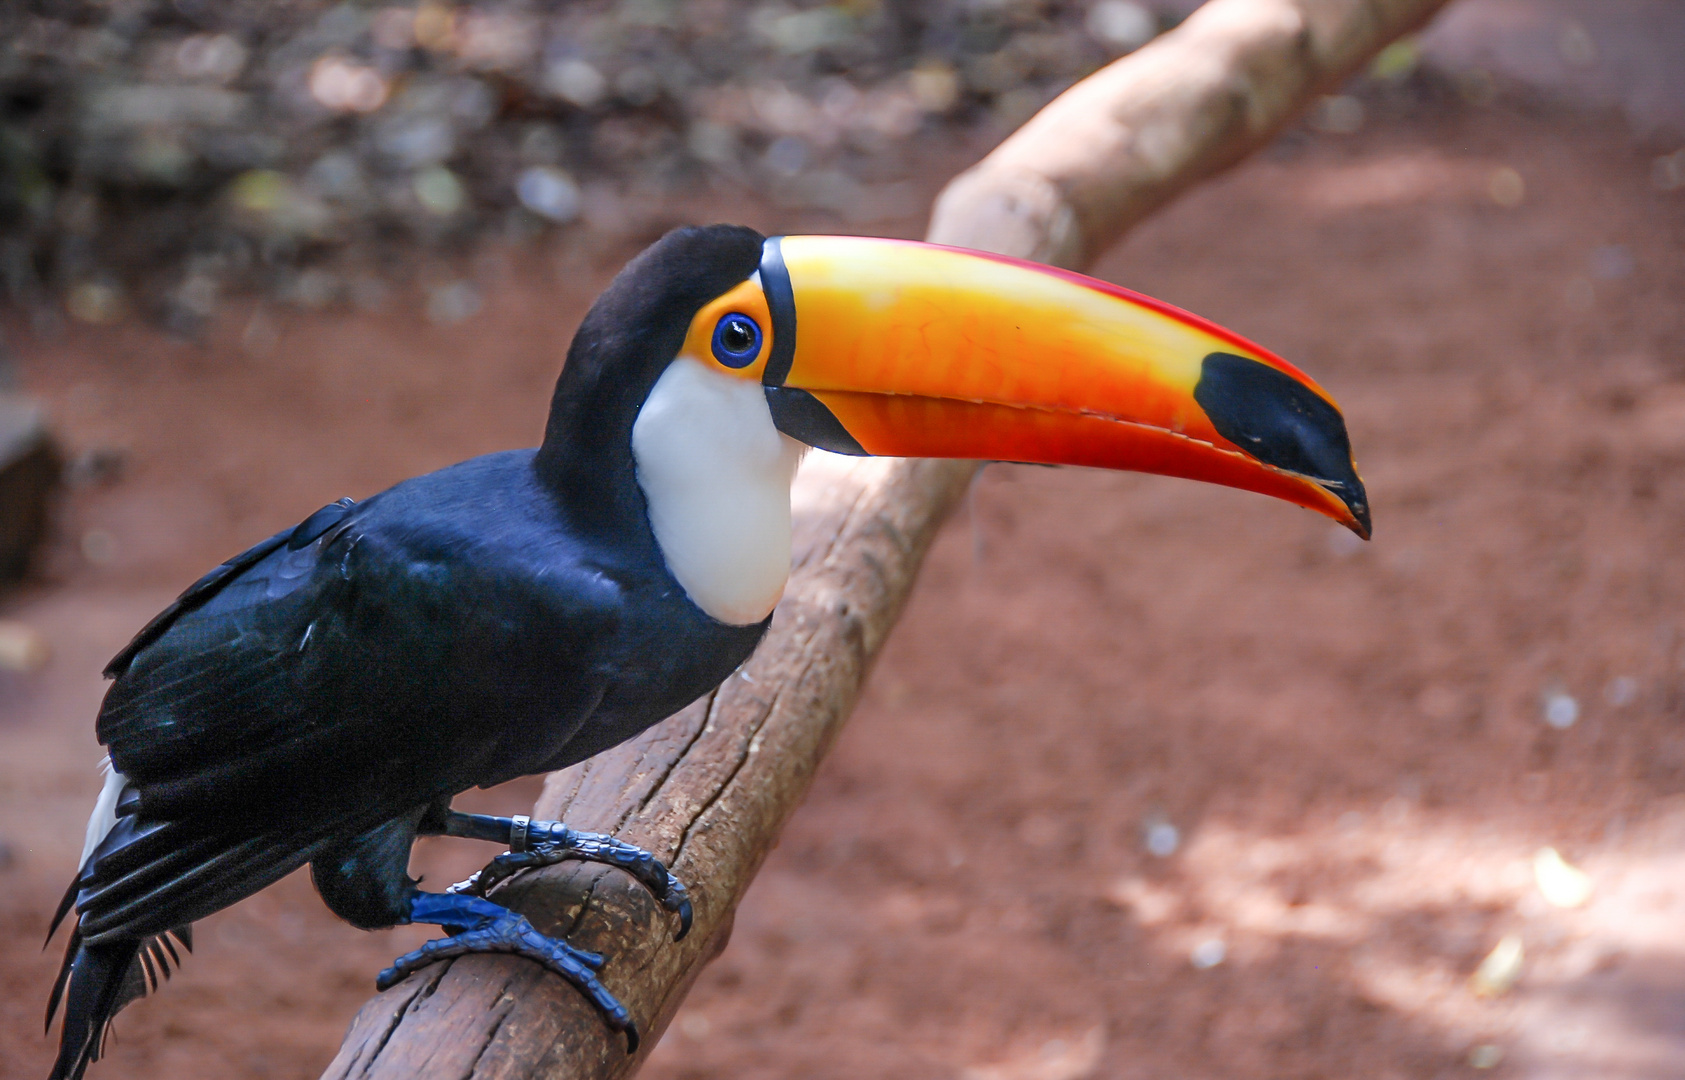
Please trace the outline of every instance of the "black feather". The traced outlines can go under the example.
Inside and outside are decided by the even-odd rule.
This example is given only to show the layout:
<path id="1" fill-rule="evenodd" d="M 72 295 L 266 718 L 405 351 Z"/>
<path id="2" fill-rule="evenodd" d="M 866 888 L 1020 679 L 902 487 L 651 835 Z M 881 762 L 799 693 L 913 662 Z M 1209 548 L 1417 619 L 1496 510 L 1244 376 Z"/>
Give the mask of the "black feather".
<path id="1" fill-rule="evenodd" d="M 43 950 L 48 945 L 65 918 L 74 907 L 80 886 L 80 877 L 72 879 L 52 917 L 46 937 L 43 943 Z"/>
<path id="2" fill-rule="evenodd" d="M 46 1011 L 44 1029 L 49 1031 L 60 1004 L 73 967 L 73 963 L 80 950 L 81 938 L 80 929 L 73 924 L 64 957 L 49 996 Z"/>
<path id="3" fill-rule="evenodd" d="M 74 953 L 67 956 L 60 982 L 62 986 L 64 1021 L 59 1054 L 48 1080 L 80 1080 L 89 1064 L 100 1056 L 107 1026 L 121 1004 L 121 995 L 142 943 L 134 939 L 93 947 L 77 940 Z"/>
<path id="4" fill-rule="evenodd" d="M 169 606 L 148 622 L 108 664 L 103 673 L 106 678 L 116 678 L 125 672 L 137 654 L 164 634 L 181 614 L 204 602 L 244 568 L 262 558 L 286 541 L 292 530 L 284 530 L 212 570 L 191 585 Z"/>

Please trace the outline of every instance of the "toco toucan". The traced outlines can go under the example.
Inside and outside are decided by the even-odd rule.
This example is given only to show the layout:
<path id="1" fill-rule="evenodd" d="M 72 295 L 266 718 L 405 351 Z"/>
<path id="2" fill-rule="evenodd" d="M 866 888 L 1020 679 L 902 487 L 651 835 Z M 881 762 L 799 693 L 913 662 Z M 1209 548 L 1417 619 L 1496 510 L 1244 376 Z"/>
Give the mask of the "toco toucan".
<path id="1" fill-rule="evenodd" d="M 539 448 L 495 453 L 404 482 L 360 502 L 337 501 L 209 572 L 114 657 L 96 731 L 110 758 L 80 866 L 52 925 L 77 912 L 47 1015 L 65 1013 L 54 1080 L 75 1080 L 98 1055 L 111 1015 L 167 975 L 193 923 L 307 864 L 327 906 L 359 928 L 435 923 L 453 934 L 398 959 L 377 981 L 382 988 L 438 958 L 485 950 L 523 954 L 578 986 L 635 1047 L 635 1021 L 595 978 L 604 959 L 548 937 L 484 896 L 486 882 L 527 866 L 575 858 L 626 868 L 688 926 L 684 887 L 645 851 L 556 823 L 455 813 L 449 803 L 460 791 L 572 765 L 632 737 L 712 689 L 747 659 L 765 633 L 791 566 L 791 479 L 804 450 L 1096 466 L 1182 476 L 1263 492 L 1321 512 L 1367 538 L 1370 517 L 1341 414 L 1321 387 L 1274 355 L 1196 316 L 1101 281 L 1017 260 L 906 241 L 828 236 L 765 237 L 745 227 L 674 230 L 627 264 L 585 316 L 567 353 Z M 491 839 L 509 848 L 468 889 L 423 893 L 405 871 L 418 833 Z"/>

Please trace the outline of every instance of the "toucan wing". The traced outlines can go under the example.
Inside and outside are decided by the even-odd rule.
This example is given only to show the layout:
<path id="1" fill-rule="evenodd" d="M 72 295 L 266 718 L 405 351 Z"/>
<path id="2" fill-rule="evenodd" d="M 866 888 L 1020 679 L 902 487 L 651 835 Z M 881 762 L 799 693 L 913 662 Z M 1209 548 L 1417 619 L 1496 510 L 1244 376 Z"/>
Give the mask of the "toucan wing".
<path id="1" fill-rule="evenodd" d="M 108 678 L 117 678 L 126 672 L 138 653 L 166 633 L 182 614 L 200 607 L 245 572 L 285 545 L 294 550 L 320 538 L 324 533 L 347 523 L 355 502 L 347 497 L 321 508 L 296 526 L 283 530 L 216 567 L 191 585 L 172 603 L 146 624 L 108 664 L 102 673 Z"/>
<path id="2" fill-rule="evenodd" d="M 193 588 L 127 650 L 98 720 L 98 735 L 139 796 L 85 868 L 77 905 L 86 938 L 151 933 L 202 917 L 302 865 L 328 840 L 361 832 L 441 796 L 521 772 L 527 756 L 544 761 L 582 724 L 606 690 L 610 667 L 598 658 L 618 625 L 619 589 L 612 579 L 562 552 L 551 552 L 536 583 L 526 537 L 510 537 L 508 520 L 475 520 L 461 512 L 418 515 L 384 501 L 398 489 L 257 546 Z"/>

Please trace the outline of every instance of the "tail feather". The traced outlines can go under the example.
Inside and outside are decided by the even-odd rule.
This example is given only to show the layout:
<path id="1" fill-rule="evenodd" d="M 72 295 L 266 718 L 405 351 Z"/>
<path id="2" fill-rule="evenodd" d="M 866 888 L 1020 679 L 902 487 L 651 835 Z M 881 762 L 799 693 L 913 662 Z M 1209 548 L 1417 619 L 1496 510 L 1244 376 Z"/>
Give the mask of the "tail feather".
<path id="1" fill-rule="evenodd" d="M 73 935 L 73 954 L 69 956 L 60 978 L 63 994 L 64 1019 L 59 1054 L 48 1080 L 81 1080 L 88 1065 L 101 1055 L 106 1027 L 117 1010 L 128 972 L 133 965 L 142 943 L 132 940 L 89 946 Z"/>
<path id="2" fill-rule="evenodd" d="M 143 945 L 137 954 L 137 959 L 143 971 L 140 972 L 144 980 L 141 990 L 142 995 L 152 994 L 156 990 L 159 980 L 159 973 L 155 966 L 151 950 L 147 945 Z M 163 976 L 168 977 L 167 970 Z M 130 965 L 132 973 L 134 965 Z"/>
<path id="3" fill-rule="evenodd" d="M 136 998 L 152 993 L 181 966 L 180 957 L 170 940 L 172 936 L 191 938 L 191 927 L 184 927 L 145 939 L 142 943 L 137 958 L 144 971 L 145 982 L 141 983 L 138 978 L 139 973 L 133 965 L 125 982 L 125 989 L 115 1011 L 119 1011 Z M 131 987 L 139 992 L 131 993 Z"/>
<path id="4" fill-rule="evenodd" d="M 62 1001 L 72 970 L 75 958 L 80 950 L 81 937 L 78 926 L 73 925 L 65 956 L 49 995 L 46 1012 L 44 1030 L 50 1031 L 53 1020 Z"/>
<path id="5" fill-rule="evenodd" d="M 46 937 L 43 943 L 43 950 L 48 945 L 60 926 L 75 904 L 80 887 L 80 876 L 72 879 L 51 920 Z"/>
<path id="6" fill-rule="evenodd" d="M 192 952 L 191 926 L 183 926 L 146 939 L 130 939 L 92 945 L 85 944 L 78 926 L 73 925 L 63 964 L 51 992 L 45 1017 L 48 1030 L 62 1005 L 64 1014 L 60 1053 L 49 1080 L 80 1080 L 89 1063 L 100 1058 L 113 1017 L 130 1003 L 155 991 L 182 964 L 175 943 Z"/>

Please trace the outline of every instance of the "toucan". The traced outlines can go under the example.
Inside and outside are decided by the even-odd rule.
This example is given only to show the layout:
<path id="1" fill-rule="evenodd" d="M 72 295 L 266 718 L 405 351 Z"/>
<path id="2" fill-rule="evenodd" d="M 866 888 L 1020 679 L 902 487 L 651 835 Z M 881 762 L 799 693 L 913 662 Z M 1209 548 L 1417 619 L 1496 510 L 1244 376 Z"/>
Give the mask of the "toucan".
<path id="1" fill-rule="evenodd" d="M 453 812 L 450 800 L 464 790 L 570 766 L 634 736 L 718 685 L 747 659 L 765 634 L 791 568 L 791 481 L 803 452 L 957 458 L 1140 470 L 1252 489 L 1320 512 L 1367 538 L 1371 519 L 1342 415 L 1324 389 L 1283 359 L 1197 316 L 1097 279 L 1010 258 L 908 241 L 841 236 L 765 236 L 742 226 L 675 229 L 633 259 L 593 304 L 568 348 L 540 447 L 489 454 L 402 483 L 358 502 L 342 498 L 212 570 L 156 617 L 112 660 L 96 731 L 109 756 L 79 868 L 51 925 L 76 913 L 47 1014 L 65 1017 L 52 1080 L 77 1080 L 99 1055 L 111 1016 L 169 975 L 196 922 L 307 865 L 327 907 L 360 929 L 435 923 L 450 933 L 400 958 L 376 980 L 382 989 L 441 957 L 489 951 L 524 955 L 580 988 L 635 1050 L 637 1022 L 596 978 L 605 958 L 546 936 L 484 894 L 520 868 L 579 858 L 621 867 L 649 888 L 686 930 L 691 910 L 683 885 L 641 848 L 556 823 Z M 442 893 L 422 891 L 406 872 L 413 840 L 428 833 L 482 838 L 509 848 L 471 881 Z"/>

